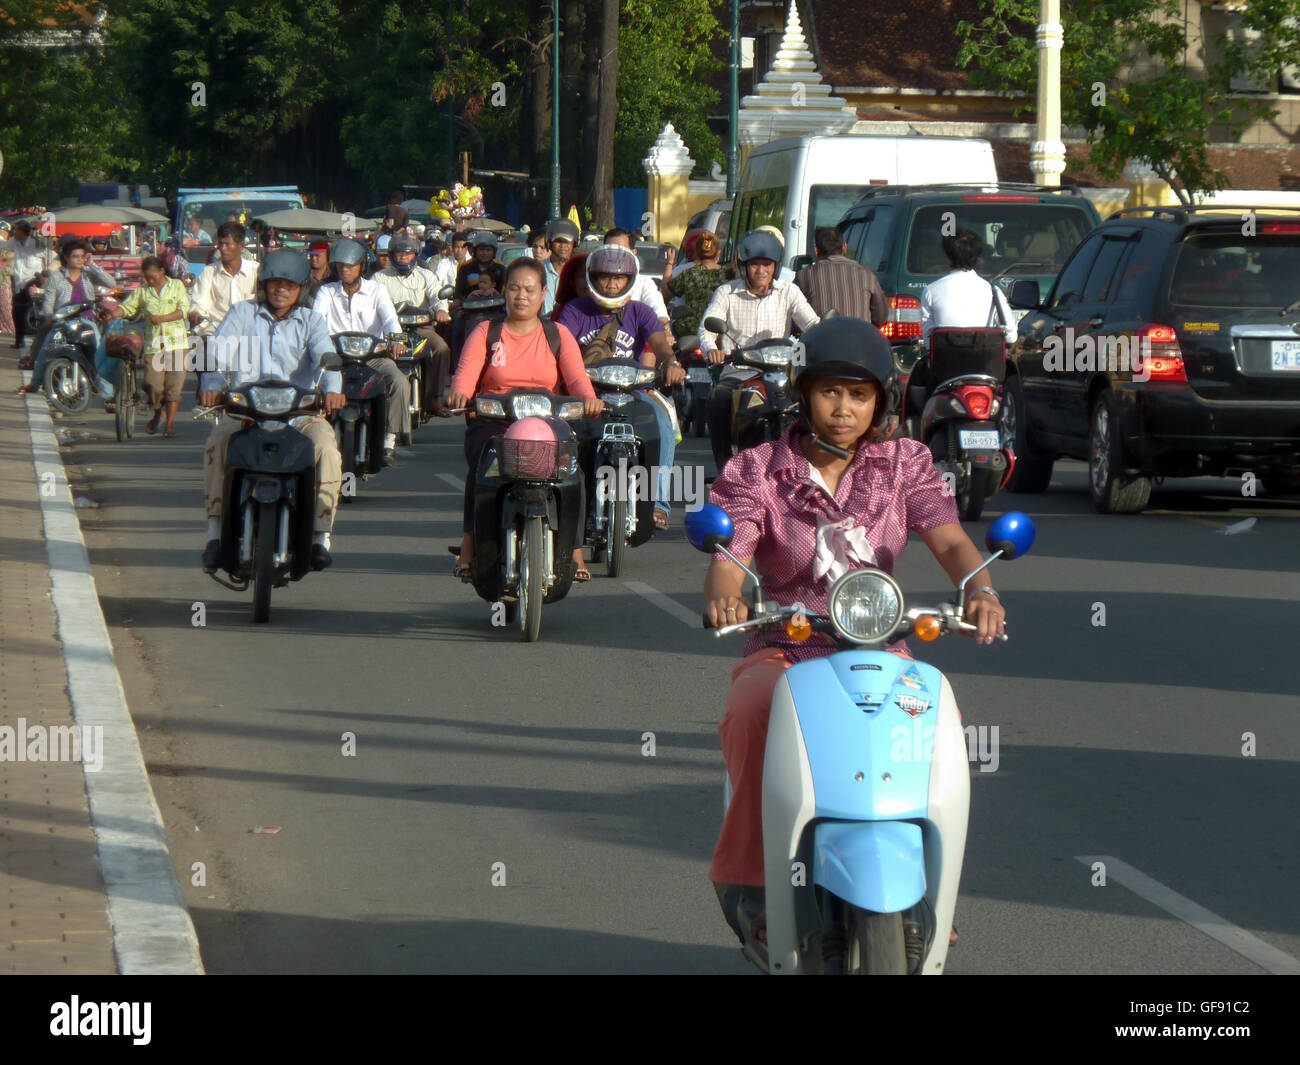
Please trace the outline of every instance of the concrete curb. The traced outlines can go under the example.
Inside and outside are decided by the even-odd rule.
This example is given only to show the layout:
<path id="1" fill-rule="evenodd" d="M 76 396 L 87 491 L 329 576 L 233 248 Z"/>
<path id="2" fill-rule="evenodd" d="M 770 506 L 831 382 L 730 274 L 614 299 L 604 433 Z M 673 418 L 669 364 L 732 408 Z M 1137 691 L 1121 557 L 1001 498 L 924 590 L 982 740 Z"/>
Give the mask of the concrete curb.
<path id="1" fill-rule="evenodd" d="M 92 825 L 108 899 L 108 915 L 120 974 L 203 974 L 198 941 L 169 853 L 165 830 L 148 778 L 97 595 L 93 574 L 45 400 L 39 395 L 27 397 L 28 422 L 50 568 L 52 594 L 68 677 L 70 700 L 78 727 L 103 727 L 103 769 L 84 772 Z"/>

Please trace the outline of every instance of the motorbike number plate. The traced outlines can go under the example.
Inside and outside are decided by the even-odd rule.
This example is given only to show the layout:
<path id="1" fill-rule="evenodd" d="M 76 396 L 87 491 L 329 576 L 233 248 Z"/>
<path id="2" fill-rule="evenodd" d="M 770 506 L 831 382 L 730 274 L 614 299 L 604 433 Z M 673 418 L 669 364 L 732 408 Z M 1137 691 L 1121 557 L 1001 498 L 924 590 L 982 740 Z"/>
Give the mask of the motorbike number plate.
<path id="1" fill-rule="evenodd" d="M 962 448 L 979 449 L 999 449 L 1001 445 L 999 432 L 995 430 L 985 431 L 961 430 L 959 434 L 959 443 Z"/>
<path id="2" fill-rule="evenodd" d="M 1271 368 L 1275 370 L 1292 371 L 1300 371 L 1300 341 L 1273 341 L 1271 345 Z"/>
<path id="3" fill-rule="evenodd" d="M 708 369 L 701 367 L 693 367 L 688 370 L 688 380 L 693 383 L 697 382 L 702 383 L 711 383 L 712 379 Z"/>

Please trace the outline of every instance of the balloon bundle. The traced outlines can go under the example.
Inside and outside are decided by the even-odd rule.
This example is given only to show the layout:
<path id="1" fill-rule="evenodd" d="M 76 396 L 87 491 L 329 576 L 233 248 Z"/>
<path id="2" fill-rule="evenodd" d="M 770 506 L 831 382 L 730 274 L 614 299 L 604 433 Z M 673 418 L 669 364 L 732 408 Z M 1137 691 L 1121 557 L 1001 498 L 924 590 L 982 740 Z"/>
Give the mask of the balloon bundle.
<path id="1" fill-rule="evenodd" d="M 469 187 L 457 182 L 451 190 L 441 189 L 432 203 L 430 213 L 433 218 L 448 219 L 460 222 L 481 217 L 486 214 L 481 188 L 477 186 Z"/>

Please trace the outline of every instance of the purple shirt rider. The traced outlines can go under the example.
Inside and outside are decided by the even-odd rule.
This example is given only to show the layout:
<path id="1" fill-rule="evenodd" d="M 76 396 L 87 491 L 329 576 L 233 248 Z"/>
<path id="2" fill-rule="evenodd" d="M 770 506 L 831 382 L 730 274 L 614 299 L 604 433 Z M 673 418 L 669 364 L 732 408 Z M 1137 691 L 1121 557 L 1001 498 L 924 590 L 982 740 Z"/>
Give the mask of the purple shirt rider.
<path id="1" fill-rule="evenodd" d="M 638 301 L 629 301 L 625 306 L 621 326 L 616 333 L 613 345 L 614 357 L 640 359 L 650 335 L 663 330 L 662 324 L 647 305 Z M 568 302 L 554 321 L 567 327 L 577 340 L 583 350 L 610 320 L 612 316 L 587 296 Z"/>

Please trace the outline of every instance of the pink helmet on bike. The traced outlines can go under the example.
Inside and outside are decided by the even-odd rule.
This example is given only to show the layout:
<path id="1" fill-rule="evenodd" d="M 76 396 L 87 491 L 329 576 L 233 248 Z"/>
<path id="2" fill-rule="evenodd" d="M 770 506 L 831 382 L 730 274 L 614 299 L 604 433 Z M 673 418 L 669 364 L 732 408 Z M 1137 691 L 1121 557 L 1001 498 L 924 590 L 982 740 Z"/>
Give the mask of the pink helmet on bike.
<path id="1" fill-rule="evenodd" d="M 502 475 L 526 479 L 549 480 L 557 475 L 557 431 L 546 418 L 533 416 L 521 419 L 508 426 L 499 448 Z"/>

